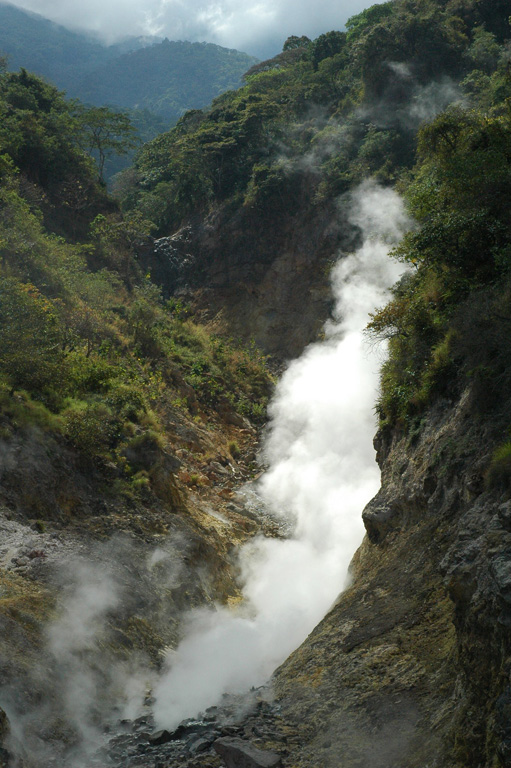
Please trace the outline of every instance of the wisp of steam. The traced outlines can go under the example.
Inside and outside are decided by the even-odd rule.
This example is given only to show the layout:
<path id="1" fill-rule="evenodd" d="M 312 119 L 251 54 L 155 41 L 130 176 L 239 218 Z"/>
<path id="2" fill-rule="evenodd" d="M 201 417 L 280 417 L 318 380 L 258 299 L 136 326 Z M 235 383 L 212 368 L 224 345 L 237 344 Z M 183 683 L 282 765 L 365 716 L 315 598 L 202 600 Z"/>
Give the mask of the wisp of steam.
<path id="1" fill-rule="evenodd" d="M 363 332 L 369 312 L 386 301 L 388 288 L 396 281 L 402 268 L 388 257 L 388 248 L 395 244 L 410 225 L 400 197 L 393 191 L 367 181 L 342 204 L 351 206 L 351 221 L 361 229 L 364 243 L 356 253 L 340 260 L 333 272 L 333 286 L 336 302 L 333 318 L 325 325 L 325 340 L 312 345 L 285 371 L 270 409 L 271 419 L 265 452 L 270 466 L 258 488 L 266 503 L 295 523 L 292 539 L 257 538 L 243 548 L 240 554 L 244 599 L 240 609 L 199 610 L 190 615 L 183 641 L 167 660 L 167 668 L 155 688 L 155 718 L 161 726 L 173 728 L 185 717 L 196 715 L 227 692 L 241 692 L 265 682 L 272 672 L 319 622 L 346 582 L 348 564 L 363 535 L 361 511 L 380 485 L 372 444 L 374 428 L 374 406 L 381 355 L 366 344 Z"/>

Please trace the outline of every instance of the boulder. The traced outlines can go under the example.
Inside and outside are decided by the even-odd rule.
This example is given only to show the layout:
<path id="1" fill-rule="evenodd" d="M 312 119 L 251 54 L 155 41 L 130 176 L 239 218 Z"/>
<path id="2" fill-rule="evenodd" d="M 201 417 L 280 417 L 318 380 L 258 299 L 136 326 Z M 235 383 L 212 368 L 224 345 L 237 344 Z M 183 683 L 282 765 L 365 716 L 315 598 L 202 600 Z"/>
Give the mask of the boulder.
<path id="1" fill-rule="evenodd" d="M 175 738 L 173 733 L 172 733 L 167 730 L 163 729 L 155 732 L 149 736 L 149 743 L 155 746 L 167 743 L 171 741 Z"/>
<path id="2" fill-rule="evenodd" d="M 187 745 L 188 750 L 192 754 L 196 754 L 201 753 L 207 751 L 210 747 L 212 743 L 213 738 L 205 738 L 201 736 L 190 741 Z"/>
<path id="3" fill-rule="evenodd" d="M 392 530 L 396 528 L 399 522 L 399 512 L 396 508 L 381 500 L 380 494 L 377 494 L 367 505 L 363 511 L 362 516 L 364 525 L 370 541 L 375 544 L 381 543 L 388 533 Z"/>
<path id="4" fill-rule="evenodd" d="M 219 738 L 214 743 L 214 749 L 223 759 L 228 768 L 275 768 L 281 765 L 281 761 L 279 755 L 271 751 L 264 751 L 256 748 L 250 742 L 237 738 Z"/>

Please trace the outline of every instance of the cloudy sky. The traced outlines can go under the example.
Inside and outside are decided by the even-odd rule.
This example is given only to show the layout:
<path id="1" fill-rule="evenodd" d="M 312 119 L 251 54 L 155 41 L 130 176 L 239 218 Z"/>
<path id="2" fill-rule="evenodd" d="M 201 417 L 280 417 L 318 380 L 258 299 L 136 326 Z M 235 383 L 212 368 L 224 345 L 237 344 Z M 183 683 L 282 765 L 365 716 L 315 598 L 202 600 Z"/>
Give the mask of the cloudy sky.
<path id="1" fill-rule="evenodd" d="M 347 18 L 373 3 L 377 0 L 142 0 L 40 0 L 10 0 L 14 5 L 40 14 L 66 26 L 98 32 L 110 43 L 128 35 L 153 34 L 176 40 L 206 41 L 246 51 L 262 58 L 280 51 L 284 40 L 291 34 L 306 35 L 312 38 L 331 29 L 342 29 Z"/>

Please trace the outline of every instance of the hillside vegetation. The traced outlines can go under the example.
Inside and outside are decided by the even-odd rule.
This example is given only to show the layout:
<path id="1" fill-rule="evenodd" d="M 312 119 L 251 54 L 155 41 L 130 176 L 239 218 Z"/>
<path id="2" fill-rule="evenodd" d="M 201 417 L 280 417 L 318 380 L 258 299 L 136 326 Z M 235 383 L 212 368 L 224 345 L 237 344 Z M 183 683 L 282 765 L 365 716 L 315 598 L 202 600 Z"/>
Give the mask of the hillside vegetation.
<path id="1" fill-rule="evenodd" d="M 71 88 L 77 79 L 103 62 L 123 53 L 124 46 L 104 46 L 99 41 L 85 35 L 71 31 L 36 14 L 21 9 L 8 3 L 0 2 L 0 53 L 9 57 L 9 65 L 14 70 L 24 67 L 44 77 L 65 89 Z M 129 42 L 134 48 L 143 43 L 133 40 Z"/>
<path id="2" fill-rule="evenodd" d="M 8 443 L 32 427 L 47 438 L 52 451 L 71 450 L 84 473 L 98 473 L 99 482 L 114 481 L 112 488 L 118 494 L 154 493 L 172 508 L 179 506 L 171 455 L 188 441 L 171 440 L 169 431 L 189 422 L 190 440 L 200 454 L 201 437 L 193 434 L 221 412 L 238 425 L 262 422 L 271 381 L 258 350 L 241 348 L 229 340 L 215 337 L 194 323 L 182 302 L 166 301 L 137 262 L 134 247 L 147 240 L 152 225 L 136 212 L 122 218 L 100 182 L 95 164 L 81 146 L 82 115 L 56 89 L 23 70 L 18 74 L 3 72 L 0 76 L 0 271 L 0 397 L 2 405 L 2 439 Z M 228 457 L 229 428 L 217 441 L 218 453 Z M 59 516 L 58 504 L 51 514 Z"/>
<path id="3" fill-rule="evenodd" d="M 120 189 L 124 209 L 141 211 L 159 234 L 167 234 L 201 216 L 210 218 L 208 230 L 197 233 L 196 253 L 203 256 L 204 278 L 195 270 L 189 281 L 207 281 L 222 262 L 222 233 L 229 230 L 231 251 L 242 250 L 250 239 L 254 275 L 261 260 L 271 261 L 288 244 L 290 228 L 298 230 L 330 211 L 329 226 L 317 229 L 317 240 L 332 238 L 332 219 L 337 218 L 340 234 L 330 247 L 330 259 L 335 255 L 335 245 L 349 248 L 356 236 L 343 219 L 343 195 L 369 175 L 384 185 L 396 185 L 405 197 L 417 225 L 394 254 L 411 266 L 389 306 L 376 313 L 368 330 L 377 338 L 391 339 L 391 358 L 385 367 L 378 410 L 383 424 L 411 424 L 432 397 L 454 394 L 468 379 L 479 384 L 483 408 L 497 402 L 509 384 L 509 296 L 510 232 L 509 228 L 511 97 L 508 3 L 465 0 L 397 0 L 373 6 L 349 20 L 345 32 L 329 32 L 316 39 L 289 37 L 280 55 L 247 71 L 245 87 L 217 98 L 209 109 L 189 111 L 173 130 L 144 145 Z M 317 273 L 326 254 L 311 254 Z M 211 230 L 216 231 L 220 245 L 211 254 Z"/>
<path id="4" fill-rule="evenodd" d="M 165 40 L 161 42 L 127 53 L 97 68 L 76 83 L 71 92 L 84 101 L 96 104 L 109 104 L 127 108 L 146 109 L 162 118 L 169 125 L 173 125 L 185 111 L 209 104 L 214 97 L 239 85 L 243 74 L 257 59 L 239 51 L 223 48 L 213 44 Z"/>

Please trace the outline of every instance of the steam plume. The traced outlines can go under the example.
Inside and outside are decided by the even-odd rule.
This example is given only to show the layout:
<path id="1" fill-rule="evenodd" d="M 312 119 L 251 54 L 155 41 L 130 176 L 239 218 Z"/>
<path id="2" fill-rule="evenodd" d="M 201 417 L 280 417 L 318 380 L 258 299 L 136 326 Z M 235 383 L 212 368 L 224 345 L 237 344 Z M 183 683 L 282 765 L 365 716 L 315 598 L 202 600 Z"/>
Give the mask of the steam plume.
<path id="1" fill-rule="evenodd" d="M 279 663 L 307 636 L 329 607 L 345 583 L 348 564 L 363 535 L 361 509 L 378 488 L 379 478 L 371 445 L 374 426 L 372 411 L 376 390 L 379 361 L 365 345 L 362 332 L 369 312 L 384 302 L 387 288 L 397 279 L 401 268 L 387 257 L 389 245 L 397 241 L 409 224 L 399 196 L 368 181 L 348 198 L 352 223 L 361 229 L 365 241 L 358 252 L 340 261 L 332 276 L 337 309 L 325 328 L 325 341 L 311 346 L 284 374 L 271 408 L 271 424 L 265 452 L 271 464 L 259 487 L 265 501 L 294 521 L 294 536 L 286 541 L 260 538 L 245 546 L 240 556 L 245 598 L 243 607 L 235 613 L 224 608 L 197 611 L 189 617 L 185 638 L 168 662 L 168 668 L 156 688 L 155 716 L 161 725 L 172 728 L 184 717 L 194 715 L 228 691 L 241 691 L 264 682 Z"/>

